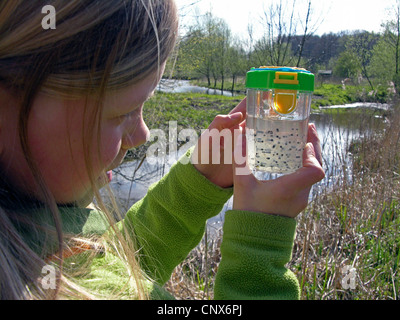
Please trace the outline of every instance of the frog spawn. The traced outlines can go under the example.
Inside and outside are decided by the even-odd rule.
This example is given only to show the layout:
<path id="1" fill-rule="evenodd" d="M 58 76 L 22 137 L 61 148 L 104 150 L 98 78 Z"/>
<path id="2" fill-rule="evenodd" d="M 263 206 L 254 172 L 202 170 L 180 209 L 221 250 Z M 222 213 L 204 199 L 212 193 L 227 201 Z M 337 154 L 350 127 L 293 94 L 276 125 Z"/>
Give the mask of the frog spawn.
<path id="1" fill-rule="evenodd" d="M 249 164 L 251 169 L 267 172 L 280 173 L 291 173 L 302 167 L 302 155 L 306 143 L 308 120 L 296 121 L 282 121 L 259 119 L 253 119 L 256 121 L 247 121 L 254 124 L 253 128 L 249 127 L 247 132 Z"/>

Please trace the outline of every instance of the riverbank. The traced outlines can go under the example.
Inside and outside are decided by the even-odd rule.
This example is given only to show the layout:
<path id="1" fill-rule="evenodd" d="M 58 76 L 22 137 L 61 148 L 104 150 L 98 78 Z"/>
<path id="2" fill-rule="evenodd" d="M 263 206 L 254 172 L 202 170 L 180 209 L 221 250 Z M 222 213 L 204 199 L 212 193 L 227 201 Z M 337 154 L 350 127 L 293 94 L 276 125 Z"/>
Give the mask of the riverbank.
<path id="1" fill-rule="evenodd" d="M 381 87 L 377 90 L 373 92 L 366 86 L 356 86 L 346 85 L 346 86 L 331 84 L 324 84 L 320 86 L 316 86 L 314 93 L 312 106 L 314 107 L 338 106 L 359 103 L 367 103 L 388 104 L 392 103 L 394 96 L 388 89 Z"/>

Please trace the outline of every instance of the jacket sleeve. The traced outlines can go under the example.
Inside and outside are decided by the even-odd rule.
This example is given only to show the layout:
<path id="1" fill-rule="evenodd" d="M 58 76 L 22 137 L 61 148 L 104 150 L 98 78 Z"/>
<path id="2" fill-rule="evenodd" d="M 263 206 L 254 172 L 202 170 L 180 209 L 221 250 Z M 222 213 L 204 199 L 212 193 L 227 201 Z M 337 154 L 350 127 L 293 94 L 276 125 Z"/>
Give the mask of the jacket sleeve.
<path id="1" fill-rule="evenodd" d="M 216 278 L 214 296 L 218 300 L 295 300 L 300 298 L 299 284 L 295 275 L 285 267 L 291 258 L 296 226 L 296 221 L 293 219 L 260 213 L 231 211 L 225 215 L 224 236 L 221 247 L 221 260 Z"/>
<path id="2" fill-rule="evenodd" d="M 222 189 L 212 183 L 202 175 L 189 163 L 190 151 L 172 167 L 167 175 L 157 183 L 150 187 L 146 196 L 129 210 L 123 222 L 128 231 L 133 234 L 137 241 L 139 260 L 144 271 L 154 280 L 163 285 L 170 277 L 175 267 L 181 263 L 195 246 L 200 242 L 204 234 L 207 220 L 221 212 L 224 205 L 232 196 L 232 189 Z"/>

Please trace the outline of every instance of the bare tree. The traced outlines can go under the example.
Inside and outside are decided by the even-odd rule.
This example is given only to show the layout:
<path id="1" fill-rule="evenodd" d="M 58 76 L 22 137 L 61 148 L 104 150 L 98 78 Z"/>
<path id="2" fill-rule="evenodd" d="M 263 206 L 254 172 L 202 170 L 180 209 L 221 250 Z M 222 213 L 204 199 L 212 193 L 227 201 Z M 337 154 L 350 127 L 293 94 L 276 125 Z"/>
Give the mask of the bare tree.
<path id="1" fill-rule="evenodd" d="M 313 17 L 313 13 L 312 0 L 301 1 L 295 0 L 288 1 L 279 0 L 268 7 L 264 9 L 262 22 L 265 27 L 265 33 L 263 37 L 256 45 L 256 52 L 260 63 L 264 63 L 268 56 L 269 63 L 275 65 L 295 65 L 299 67 L 301 63 L 304 48 L 307 41 L 315 32 L 322 21 L 321 19 L 312 25 Z M 298 48 L 295 49 L 291 48 L 293 37 L 299 34 L 301 34 L 301 39 Z M 305 14 L 303 8 L 306 8 Z"/>
<path id="2" fill-rule="evenodd" d="M 303 36 L 301 42 L 299 46 L 299 51 L 297 65 L 295 66 L 299 67 L 300 65 L 301 60 L 304 47 L 306 41 L 309 36 L 310 36 L 308 32 L 308 27 L 310 19 L 311 11 L 311 5 L 312 1 L 310 0 L 308 0 L 308 7 L 305 22 L 304 27 L 304 31 Z"/>
<path id="3" fill-rule="evenodd" d="M 267 56 L 270 64 L 277 65 L 282 65 L 290 63 L 292 61 L 292 57 L 288 56 L 291 38 L 295 32 L 294 17 L 296 0 L 292 0 L 292 4 L 291 9 L 288 10 L 284 5 L 282 0 L 277 3 L 274 3 L 264 10 L 263 23 L 266 25 L 264 37 L 256 43 L 256 53 L 260 64 L 264 64 Z"/>

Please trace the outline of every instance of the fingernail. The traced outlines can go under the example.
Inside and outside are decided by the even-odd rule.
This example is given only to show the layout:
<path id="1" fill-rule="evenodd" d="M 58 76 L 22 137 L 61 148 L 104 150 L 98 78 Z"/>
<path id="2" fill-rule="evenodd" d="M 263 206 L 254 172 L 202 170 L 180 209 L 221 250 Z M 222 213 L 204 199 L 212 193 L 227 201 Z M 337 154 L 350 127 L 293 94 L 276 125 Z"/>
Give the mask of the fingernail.
<path id="1" fill-rule="evenodd" d="M 231 120 L 237 120 L 242 118 L 242 113 L 238 112 L 238 113 L 231 114 L 230 116 Z"/>
<path id="2" fill-rule="evenodd" d="M 316 132 L 317 131 L 316 126 L 314 123 L 309 124 L 311 125 L 311 128 L 314 129 L 312 130 Z"/>

